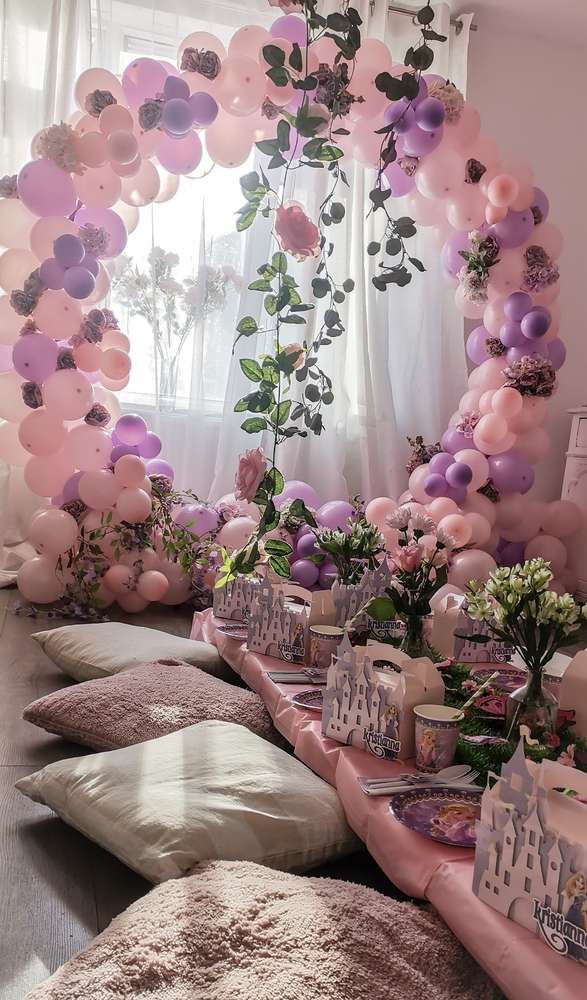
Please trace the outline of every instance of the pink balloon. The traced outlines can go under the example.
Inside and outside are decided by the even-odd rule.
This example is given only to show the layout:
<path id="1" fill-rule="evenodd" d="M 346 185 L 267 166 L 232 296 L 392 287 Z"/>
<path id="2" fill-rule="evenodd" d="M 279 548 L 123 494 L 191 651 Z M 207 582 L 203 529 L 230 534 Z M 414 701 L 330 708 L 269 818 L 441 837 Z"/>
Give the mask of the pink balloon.
<path id="1" fill-rule="evenodd" d="M 122 182 L 121 200 L 126 204 L 131 206 L 142 207 L 152 203 L 158 196 L 161 186 L 160 176 L 155 165 L 148 160 L 143 160 L 140 169 L 133 177 L 125 178 Z"/>
<path id="2" fill-rule="evenodd" d="M 365 515 L 368 521 L 375 525 L 381 530 L 386 526 L 386 518 L 392 515 L 397 508 L 397 503 L 390 498 L 384 497 L 380 497 L 372 500 L 366 505 Z"/>
<path id="3" fill-rule="evenodd" d="M 64 451 L 47 456 L 32 456 L 24 469 L 24 479 L 26 484 L 33 493 L 43 497 L 57 496 L 61 491 L 65 483 L 74 472 L 74 467 L 71 461 Z"/>
<path id="4" fill-rule="evenodd" d="M 152 508 L 152 504 L 150 496 L 144 490 L 137 488 L 129 489 L 125 487 L 120 494 L 116 504 L 116 508 L 119 519 L 131 523 L 140 523 L 146 520 L 150 515 Z"/>
<path id="5" fill-rule="evenodd" d="M 120 177 L 114 172 L 108 163 L 88 170 L 75 178 L 75 186 L 78 197 L 89 208 L 111 208 L 120 198 L 122 185 Z"/>
<path id="6" fill-rule="evenodd" d="M 512 433 L 508 432 L 503 438 L 490 442 L 480 436 L 475 430 L 473 437 L 476 447 L 487 456 L 497 455 L 512 448 L 516 441 L 516 435 Z"/>
<path id="7" fill-rule="evenodd" d="M 118 256 L 125 248 L 127 240 L 127 231 L 119 215 L 111 209 L 98 207 L 83 207 L 76 214 L 76 221 L 80 227 L 87 224 L 105 229 L 109 237 L 108 250 L 100 256 L 109 259 Z"/>
<path id="8" fill-rule="evenodd" d="M 121 84 L 118 78 L 108 70 L 99 68 L 91 68 L 81 73 L 75 84 L 74 91 L 75 100 L 78 106 L 82 111 L 86 111 L 85 104 L 85 100 L 88 94 L 92 93 L 95 89 L 109 91 L 118 103 L 125 104 L 125 99 Z M 92 120 L 95 125 L 95 119 Z"/>
<path id="9" fill-rule="evenodd" d="M 470 491 L 476 491 L 487 482 L 489 471 L 489 465 L 485 456 L 479 452 L 473 449 L 464 449 L 454 454 L 455 461 L 466 465 L 470 467 L 473 473 L 473 478 L 469 486 Z"/>
<path id="10" fill-rule="evenodd" d="M 256 523 L 251 517 L 237 517 L 225 524 L 217 536 L 218 543 L 230 552 L 245 545 L 253 532 L 256 528 Z"/>
<path id="11" fill-rule="evenodd" d="M 64 448 L 65 452 L 70 458 L 77 469 L 84 472 L 93 471 L 103 469 L 109 464 L 112 447 L 111 439 L 107 432 L 99 428 L 84 424 L 70 429 Z"/>
<path id="12" fill-rule="evenodd" d="M 39 408 L 29 413 L 21 422 L 18 433 L 19 439 L 23 447 L 30 453 L 34 455 L 52 455 L 61 449 L 65 440 L 67 432 L 61 420 L 44 408 Z"/>
<path id="13" fill-rule="evenodd" d="M 149 602 L 145 600 L 139 595 L 137 591 L 127 591 L 129 592 L 124 592 L 117 596 L 117 602 L 122 609 L 128 613 L 135 614 L 139 613 L 146 609 Z"/>
<path id="14" fill-rule="evenodd" d="M 424 159 L 415 174 L 417 188 L 422 195 L 431 199 L 442 199 L 452 197 L 463 186 L 464 172 L 464 162 L 462 157 L 452 150 L 445 147 L 444 144 Z"/>
<path id="15" fill-rule="evenodd" d="M 454 539 L 454 548 L 460 548 L 465 545 L 470 541 L 472 534 L 472 528 L 463 515 L 459 514 L 449 514 L 440 519 L 438 524 L 438 528 L 444 531 Z"/>
<path id="16" fill-rule="evenodd" d="M 22 466 L 26 466 L 30 459 L 30 454 L 24 449 L 19 440 L 18 433 L 18 426 L 14 424 L 6 422 L 7 423 L 0 423 L 0 459 L 10 465 Z"/>
<path id="17" fill-rule="evenodd" d="M 107 138 L 107 144 L 109 156 L 112 162 L 123 166 L 132 164 L 136 160 L 139 153 L 139 148 L 137 140 L 132 130 L 124 129 L 121 129 L 110 132 Z M 130 128 L 131 129 L 133 123 L 131 117 Z"/>
<path id="18" fill-rule="evenodd" d="M 84 472 L 80 479 L 78 488 L 80 499 L 90 507 L 98 511 L 106 511 L 113 507 L 121 491 L 121 487 L 110 470 L 106 469 L 98 469 Z"/>
<path id="19" fill-rule="evenodd" d="M 524 507 L 522 495 L 519 492 L 501 496 L 498 504 L 496 504 L 497 524 L 502 528 L 511 528 L 518 524 L 522 518 Z"/>
<path id="20" fill-rule="evenodd" d="M 524 455 L 532 465 L 541 461 L 547 455 L 550 448 L 550 439 L 548 434 L 542 427 L 534 427 L 517 437 L 516 444 L 516 449 Z"/>
<path id="21" fill-rule="evenodd" d="M 489 541 L 491 534 L 491 526 L 487 520 L 480 513 L 471 512 L 464 515 L 465 519 L 471 528 L 471 543 L 476 547 L 484 546 Z"/>
<path id="22" fill-rule="evenodd" d="M 82 372 L 69 369 L 63 369 L 55 372 L 48 377 L 43 386 L 43 399 L 48 411 L 61 419 L 70 420 L 75 420 L 85 416 L 93 405 L 93 392 L 92 387 Z"/>
<path id="23" fill-rule="evenodd" d="M 558 576 L 565 567 L 567 562 L 567 551 L 565 546 L 560 539 L 546 534 L 542 534 L 532 539 L 525 548 L 524 554 L 526 559 L 542 558 L 549 563 L 553 572 L 554 576 Z"/>
<path id="24" fill-rule="evenodd" d="M 232 36 L 228 48 L 228 52 L 229 56 L 245 56 L 256 60 L 260 50 L 263 46 L 272 43 L 272 37 L 266 29 L 256 25 L 245 25 L 237 30 Z"/>
<path id="25" fill-rule="evenodd" d="M 64 290 L 46 290 L 42 295 L 36 308 L 33 313 L 33 318 L 41 331 L 55 340 L 61 341 L 66 340 L 78 333 L 82 318 L 82 311 L 79 303 L 71 299 Z"/>
<path id="26" fill-rule="evenodd" d="M 489 184 L 487 190 L 487 195 L 490 202 L 497 207 L 509 207 L 517 197 L 519 190 L 519 185 L 516 179 L 510 175 L 506 174 L 498 174 Z"/>
<path id="27" fill-rule="evenodd" d="M 22 389 L 23 379 L 14 371 L 7 371 L 0 373 L 0 418 L 4 420 L 16 422 L 24 418 L 30 411 L 24 402 L 22 396 Z"/>
<path id="28" fill-rule="evenodd" d="M 483 325 L 493 337 L 498 337 L 502 326 L 504 322 L 504 312 L 503 307 L 507 296 L 502 296 L 488 303 L 483 314 Z"/>
<path id="29" fill-rule="evenodd" d="M 463 185 L 462 189 L 457 191 L 446 203 L 446 212 L 447 218 L 452 227 L 458 230 L 472 231 L 482 225 L 485 219 L 485 199 L 474 185 Z M 493 275 L 493 267 L 490 274 Z"/>
<path id="30" fill-rule="evenodd" d="M 584 522 L 584 515 L 578 506 L 570 501 L 560 500 L 548 504 L 542 524 L 543 529 L 545 533 L 560 539 L 567 538 L 576 533 Z"/>
<path id="31" fill-rule="evenodd" d="M 479 493 L 472 493 L 467 496 L 462 506 L 463 511 L 468 513 L 473 512 L 481 514 L 488 522 L 492 527 L 496 521 L 496 505 L 491 502 L 487 497 Z"/>
<path id="32" fill-rule="evenodd" d="M 428 512 L 438 525 L 442 519 L 450 515 L 457 514 L 459 509 L 454 500 L 443 497 L 433 500 L 427 507 Z"/>
<path id="33" fill-rule="evenodd" d="M 492 408 L 494 412 L 509 421 L 511 417 L 515 416 L 522 410 L 523 402 L 523 398 L 516 389 L 508 387 L 504 387 L 495 391 L 492 401 Z"/>
<path id="34" fill-rule="evenodd" d="M 490 444 L 495 444 L 506 436 L 508 432 L 508 425 L 505 419 L 495 414 L 487 414 L 481 418 L 476 426 L 474 433 L 474 441 L 478 437 L 482 440 Z"/>
<path id="35" fill-rule="evenodd" d="M 29 540 L 39 552 L 53 556 L 57 556 L 64 553 L 74 545 L 78 537 L 78 526 L 76 520 L 68 512 L 55 508 L 49 508 L 38 513 L 32 522 L 29 531 Z"/>
<path id="36" fill-rule="evenodd" d="M 114 467 L 114 475 L 118 484 L 122 487 L 133 488 L 137 488 L 141 486 L 145 477 L 145 465 L 140 457 L 129 454 L 119 458 Z"/>
<path id="37" fill-rule="evenodd" d="M 206 148 L 209 156 L 214 162 L 223 167 L 230 168 L 242 165 L 248 158 L 251 151 L 252 141 L 252 132 L 246 120 L 236 120 L 225 112 L 220 112 L 214 122 L 206 131 L 205 136 Z"/>
<path id="38" fill-rule="evenodd" d="M 481 122 L 479 111 L 471 104 L 465 103 L 459 118 L 455 123 L 449 121 L 445 121 L 444 135 L 444 144 L 449 148 L 453 148 L 459 151 L 463 151 L 478 139 Z"/>
<path id="39" fill-rule="evenodd" d="M 117 597 L 122 594 L 127 592 L 134 585 L 134 574 L 129 567 L 117 563 L 109 568 L 104 575 L 103 579 L 108 589 L 114 593 Z"/>
<path id="40" fill-rule="evenodd" d="M 76 206 L 76 194 L 71 176 L 50 160 L 44 159 L 38 159 L 30 162 L 23 167 L 18 176 L 18 194 L 23 204 L 31 212 L 38 216 L 60 215 L 67 216 L 71 215 Z"/>
<path id="41" fill-rule="evenodd" d="M 505 381 L 505 377 L 503 374 L 504 362 L 499 358 L 489 358 L 473 371 L 469 377 L 469 387 L 483 391 L 501 388 Z"/>
<path id="42" fill-rule="evenodd" d="M 100 369 L 107 377 L 118 381 L 124 378 L 129 374 L 131 367 L 131 363 L 128 353 L 115 348 L 110 348 L 102 352 L 100 365 Z"/>
<path id="43" fill-rule="evenodd" d="M 470 413 L 478 410 L 482 393 L 480 389 L 471 389 L 464 393 L 459 402 L 459 412 L 462 414 Z"/>
<path id="44" fill-rule="evenodd" d="M 526 542 L 538 535 L 544 514 L 542 505 L 522 496 L 522 516 L 521 521 L 510 527 L 502 526 L 501 531 L 502 537 L 508 541 L 517 542 Z"/>
<path id="45" fill-rule="evenodd" d="M 157 157 L 162 167 L 173 174 L 187 174 L 193 171 L 199 165 L 202 155 L 202 144 L 196 132 L 190 132 L 179 138 L 163 134 L 157 147 Z"/>
<path id="46" fill-rule="evenodd" d="M 9 293 L 16 289 L 22 288 L 24 281 L 37 266 L 37 261 L 31 251 L 20 248 L 12 248 L 3 252 L 0 257 L 0 285 L 5 292 Z"/>
<path id="47" fill-rule="evenodd" d="M 261 106 L 265 96 L 267 79 L 263 70 L 257 61 L 247 57 L 237 56 L 229 56 L 223 63 L 221 72 L 218 78 L 218 101 L 228 113 L 239 117 L 249 115 Z"/>
<path id="48" fill-rule="evenodd" d="M 20 316 L 15 312 L 10 304 L 9 296 L 4 295 L 0 297 L 0 344 L 10 346 L 17 342 L 21 328 L 24 324 L 24 317 Z"/>
<path id="49" fill-rule="evenodd" d="M 487 415 L 493 412 L 493 406 L 492 408 L 493 398 L 496 390 L 490 389 L 482 393 L 479 400 L 478 409 L 481 414 Z"/>
<path id="50" fill-rule="evenodd" d="M 419 503 L 426 504 L 431 499 L 423 486 L 430 475 L 430 470 L 427 463 L 415 469 L 411 474 L 409 478 L 409 489 L 414 499 Z"/>
<path id="51" fill-rule="evenodd" d="M 162 92 L 167 74 L 166 69 L 156 60 L 146 57 L 133 60 L 125 69 L 122 75 L 122 83 L 125 99 L 122 103 L 126 103 L 132 107 L 138 107 L 146 100 L 155 98 L 157 94 Z"/>
<path id="52" fill-rule="evenodd" d="M 54 559 L 46 556 L 37 556 L 27 561 L 20 567 L 17 577 L 17 585 L 23 597 L 31 602 L 44 604 L 56 600 L 63 594 L 65 587 L 63 583 L 57 576 Z"/>
<path id="53" fill-rule="evenodd" d="M 116 104 L 107 106 L 101 113 L 98 120 L 98 126 L 101 133 L 105 136 L 109 136 L 111 133 L 119 131 L 133 131 L 135 122 L 132 114 L 129 109 L 118 103 Z"/>
<path id="54" fill-rule="evenodd" d="M 486 583 L 490 575 L 497 567 L 495 560 L 488 553 L 478 549 L 471 549 L 453 555 L 450 568 L 448 582 L 464 591 L 470 582 L 474 580 L 481 584 Z"/>
<path id="55" fill-rule="evenodd" d="M 168 579 L 161 571 L 151 570 L 142 573 L 139 577 L 137 583 L 137 592 L 141 598 L 150 601 L 158 601 L 165 597 L 169 590 L 170 584 Z"/>

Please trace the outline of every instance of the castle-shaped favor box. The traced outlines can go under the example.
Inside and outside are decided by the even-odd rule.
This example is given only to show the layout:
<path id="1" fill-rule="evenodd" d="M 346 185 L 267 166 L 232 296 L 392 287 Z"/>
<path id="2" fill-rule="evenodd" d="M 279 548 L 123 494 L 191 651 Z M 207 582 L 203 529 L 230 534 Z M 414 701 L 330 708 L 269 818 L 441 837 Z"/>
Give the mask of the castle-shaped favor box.
<path id="1" fill-rule="evenodd" d="M 487 634 L 487 628 L 484 622 L 474 621 L 466 615 L 466 595 L 449 585 L 436 593 L 430 602 L 433 613 L 431 644 L 442 656 L 455 658 L 460 663 L 489 662 L 505 663 L 510 661 L 513 654 L 513 647 L 497 640 L 492 640 L 487 643 L 477 643 L 462 637 L 479 634 Z"/>
<path id="2" fill-rule="evenodd" d="M 334 624 L 334 614 L 330 591 L 311 591 L 293 584 L 276 584 L 265 578 L 258 585 L 253 594 L 249 616 L 247 645 L 249 650 L 301 664 L 306 658 L 309 626 L 313 624 Z"/>
<path id="3" fill-rule="evenodd" d="M 362 607 L 374 597 L 384 596 L 386 587 L 390 586 L 392 579 L 392 573 L 386 561 L 374 570 L 366 570 L 359 583 L 352 585 L 343 584 L 336 579 L 331 589 L 335 618 L 334 624 L 343 629 L 347 622 L 355 617 Z M 366 630 L 369 639 L 382 640 L 400 637 L 403 623 L 393 619 L 382 621 L 374 619 L 363 613 L 353 623 L 353 628 L 361 631 Z"/>
<path id="4" fill-rule="evenodd" d="M 327 673 L 327 685 L 323 697 L 322 730 L 324 735 L 343 743 L 366 749 L 378 757 L 408 759 L 415 754 L 415 720 L 413 710 L 417 704 L 444 704 L 444 684 L 439 672 L 429 658 L 412 659 L 387 644 L 374 642 L 364 647 L 353 647 L 345 635 Z"/>
<path id="5" fill-rule="evenodd" d="M 537 934 L 557 953 L 587 963 L 587 774 L 546 759 L 540 765 L 525 759 L 522 740 L 511 760 L 502 766 L 501 775 L 493 786 L 485 791 L 482 798 L 481 816 L 476 825 L 476 842 L 473 890 L 479 898 L 501 913 Z M 575 795 L 562 794 L 557 788 L 574 790 Z"/>
<path id="6" fill-rule="evenodd" d="M 243 576 L 237 576 L 234 580 L 221 587 L 215 589 L 213 593 L 213 613 L 216 618 L 227 619 L 240 622 L 246 621 L 249 615 L 254 593 L 259 585 L 259 580 Z"/>

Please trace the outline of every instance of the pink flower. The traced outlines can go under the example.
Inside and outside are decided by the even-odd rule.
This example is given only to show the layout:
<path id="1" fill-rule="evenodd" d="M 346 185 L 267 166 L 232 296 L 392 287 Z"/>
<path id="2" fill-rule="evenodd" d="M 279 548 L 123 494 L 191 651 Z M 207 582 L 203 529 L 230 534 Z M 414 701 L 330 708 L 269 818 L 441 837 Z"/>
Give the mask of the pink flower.
<path id="1" fill-rule="evenodd" d="M 256 448 L 247 451 L 240 456 L 238 469 L 235 478 L 235 499 L 249 502 L 252 501 L 263 478 L 267 465 L 267 461 L 261 448 Z"/>
<path id="2" fill-rule="evenodd" d="M 559 763 L 569 767 L 576 767 L 575 758 L 575 744 L 569 744 L 566 749 L 561 753 L 557 759 Z"/>
<path id="3" fill-rule="evenodd" d="M 292 253 L 299 260 L 303 260 L 310 256 L 314 256 L 319 252 L 320 234 L 318 228 L 305 213 L 301 205 L 293 202 L 276 208 L 275 219 L 275 235 L 283 251 Z"/>
<path id="4" fill-rule="evenodd" d="M 277 7 L 287 14 L 298 11 L 300 6 L 301 0 L 268 0 L 269 6 L 273 7 Z"/>
<path id="5" fill-rule="evenodd" d="M 305 352 L 301 344 L 297 343 L 293 343 L 285 346 L 283 349 L 284 353 L 288 355 L 294 354 L 298 355 L 293 365 L 294 369 L 298 369 L 303 366 L 305 359 Z"/>
<path id="6" fill-rule="evenodd" d="M 393 561 L 397 570 L 408 572 L 412 572 L 418 568 L 422 562 L 423 554 L 422 550 L 416 543 L 412 543 L 406 546 L 397 548 L 393 555 Z"/>

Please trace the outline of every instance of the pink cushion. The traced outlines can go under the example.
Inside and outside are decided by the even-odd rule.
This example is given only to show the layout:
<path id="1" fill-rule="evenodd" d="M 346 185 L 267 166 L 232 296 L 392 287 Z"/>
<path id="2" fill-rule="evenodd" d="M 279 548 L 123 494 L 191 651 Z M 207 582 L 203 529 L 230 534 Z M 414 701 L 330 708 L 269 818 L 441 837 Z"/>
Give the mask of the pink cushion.
<path id="1" fill-rule="evenodd" d="M 181 660 L 165 659 L 130 669 L 110 677 L 87 681 L 72 687 L 67 687 L 39 699 L 25 708 L 22 718 L 48 731 L 96 750 L 117 749 L 160 737 L 203 721 L 212 720 L 241 724 L 261 737 L 276 742 L 281 742 L 261 698 L 253 692 L 231 685 Z"/>

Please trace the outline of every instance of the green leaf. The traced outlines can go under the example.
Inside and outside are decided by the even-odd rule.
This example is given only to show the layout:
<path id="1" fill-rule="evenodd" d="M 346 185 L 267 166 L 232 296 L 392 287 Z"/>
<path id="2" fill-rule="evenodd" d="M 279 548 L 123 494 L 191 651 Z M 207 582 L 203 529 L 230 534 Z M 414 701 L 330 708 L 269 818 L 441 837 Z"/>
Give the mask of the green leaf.
<path id="1" fill-rule="evenodd" d="M 455 637 L 475 643 L 482 644 L 486 644 L 492 641 L 493 636 L 487 635 L 475 634 L 467 635 L 458 633 L 454 633 Z"/>
<path id="2" fill-rule="evenodd" d="M 277 153 L 273 156 L 272 156 L 268 164 L 268 169 L 276 169 L 285 165 L 287 161 L 285 159 L 281 153 Z"/>
<path id="3" fill-rule="evenodd" d="M 317 527 L 317 522 L 302 500 L 298 498 L 293 501 L 290 506 L 289 513 L 292 518 L 302 520 L 311 527 Z"/>
<path id="4" fill-rule="evenodd" d="M 258 291 L 271 291 L 272 287 L 271 282 L 265 278 L 261 278 L 263 279 L 258 279 L 249 284 L 248 289 Z"/>
<path id="5" fill-rule="evenodd" d="M 284 555 L 270 555 L 269 560 L 269 565 L 277 575 L 283 578 L 290 578 L 290 567 L 288 558 Z"/>
<path id="6" fill-rule="evenodd" d="M 329 328 L 339 325 L 340 321 L 340 317 L 338 312 L 333 309 L 329 309 L 325 311 L 324 318 L 325 325 Z"/>
<path id="7" fill-rule="evenodd" d="M 287 259 L 286 255 L 282 252 L 275 252 L 272 257 L 272 267 L 275 271 L 277 273 L 285 274 L 287 271 Z"/>
<path id="8" fill-rule="evenodd" d="M 257 332 L 258 326 L 254 318 L 250 316 L 246 316 L 240 320 L 236 328 L 238 333 L 244 336 L 250 336 Z"/>
<path id="9" fill-rule="evenodd" d="M 322 398 L 322 402 L 326 405 L 330 405 L 334 400 L 334 395 L 332 391 L 328 391 L 323 394 Z"/>
<path id="10" fill-rule="evenodd" d="M 408 257 L 409 262 L 420 272 L 422 273 L 426 271 L 425 267 L 421 260 L 413 257 Z"/>
<path id="11" fill-rule="evenodd" d="M 375 85 L 379 91 L 384 93 L 391 102 L 399 100 L 405 96 L 405 88 L 403 82 L 399 79 L 386 72 L 381 72 L 375 78 Z"/>
<path id="12" fill-rule="evenodd" d="M 342 203 L 338 202 L 333 202 L 330 206 L 329 212 L 331 217 L 334 222 L 341 222 L 345 215 L 345 207 Z"/>
<path id="13" fill-rule="evenodd" d="M 361 610 L 365 612 L 368 616 L 376 620 L 381 621 L 395 619 L 397 614 L 394 603 L 389 597 L 376 597 L 367 603 Z"/>
<path id="14" fill-rule="evenodd" d="M 320 392 L 317 386 L 312 384 L 310 384 L 305 387 L 304 393 L 305 397 L 312 402 L 317 402 L 320 398 Z"/>
<path id="15" fill-rule="evenodd" d="M 277 297 L 272 294 L 265 296 L 264 303 L 264 308 L 268 315 L 273 316 L 277 313 Z"/>
<path id="16" fill-rule="evenodd" d="M 416 14 L 416 18 L 419 23 L 424 25 L 429 24 L 434 20 L 435 15 L 434 11 L 430 5 L 426 5 L 426 6 L 420 9 Z"/>
<path id="17" fill-rule="evenodd" d="M 293 547 L 286 542 L 278 539 L 270 539 L 264 543 L 265 550 L 268 554 L 281 555 L 290 555 L 293 551 Z"/>
<path id="18" fill-rule="evenodd" d="M 400 239 L 396 237 L 390 237 L 386 242 L 385 248 L 386 252 L 389 256 L 394 256 L 401 252 L 402 248 L 402 243 Z"/>
<path id="19" fill-rule="evenodd" d="M 348 31 L 351 22 L 348 17 L 339 12 L 335 12 L 328 15 L 326 21 L 328 28 L 334 31 L 344 32 Z"/>
<path id="20" fill-rule="evenodd" d="M 303 105 L 296 117 L 295 126 L 299 133 L 305 138 L 311 138 L 316 135 L 318 129 L 324 126 L 325 120 L 323 117 L 313 116 L 308 115 L 307 111 L 303 112 Z"/>
<path id="21" fill-rule="evenodd" d="M 312 159 L 317 156 L 323 145 L 325 140 L 320 138 L 312 138 L 303 146 L 303 154 L 310 159 Z"/>
<path id="22" fill-rule="evenodd" d="M 314 278 L 312 281 L 312 288 L 315 298 L 323 298 L 330 292 L 330 283 L 327 279 L 319 278 Z"/>
<path id="23" fill-rule="evenodd" d="M 321 161 L 326 162 L 333 162 L 340 159 L 344 156 L 343 150 L 336 146 L 328 144 L 324 144 L 317 155 L 316 158 Z"/>
<path id="24" fill-rule="evenodd" d="M 279 405 L 272 413 L 272 418 L 277 425 L 278 426 L 282 426 L 287 422 L 292 404 L 290 400 L 284 400 Z"/>
<path id="25" fill-rule="evenodd" d="M 285 324 L 294 324 L 299 325 L 306 324 L 305 318 L 294 312 L 282 317 L 281 322 Z"/>
<path id="26" fill-rule="evenodd" d="M 285 54 L 284 50 L 273 44 L 266 44 L 262 50 L 264 60 L 272 67 L 280 67 L 284 66 L 285 60 Z"/>
<path id="27" fill-rule="evenodd" d="M 289 65 L 297 72 L 301 72 L 303 64 L 302 61 L 302 56 L 300 47 L 298 43 L 294 41 L 292 51 L 289 58 Z"/>
<path id="28" fill-rule="evenodd" d="M 250 412 L 257 413 L 264 413 L 269 411 L 274 404 L 273 393 L 268 391 L 257 391 L 248 394 L 245 398 L 247 403 L 247 408 Z M 235 405 L 240 406 L 242 400 Z"/>
<path id="29" fill-rule="evenodd" d="M 254 171 L 241 177 L 240 182 L 241 188 L 245 191 L 255 191 L 259 187 L 260 183 L 258 172 Z"/>
<path id="30" fill-rule="evenodd" d="M 251 226 L 255 219 L 257 214 L 255 209 L 246 212 L 241 214 L 237 222 L 236 227 L 237 232 L 243 232 Z"/>
<path id="31" fill-rule="evenodd" d="M 409 59 L 405 58 L 405 63 L 412 66 L 417 70 L 424 72 L 432 65 L 434 57 L 433 50 L 426 44 L 425 44 L 412 50 L 411 51 L 411 55 Z"/>
<path id="32" fill-rule="evenodd" d="M 285 485 L 284 477 L 280 471 L 275 467 L 272 467 L 265 475 L 264 482 L 267 482 L 267 489 L 272 495 L 277 496 L 283 492 Z"/>
<path id="33" fill-rule="evenodd" d="M 241 425 L 241 429 L 250 434 L 263 431 L 267 429 L 267 422 L 264 418 L 256 417 L 254 418 L 247 418 Z"/>
<path id="34" fill-rule="evenodd" d="M 239 363 L 242 371 L 248 379 L 254 382 L 261 382 L 263 375 L 260 365 L 253 359 L 240 359 Z"/>
<path id="35" fill-rule="evenodd" d="M 412 237 L 417 234 L 417 228 L 413 220 L 409 217 L 401 217 L 395 221 L 395 229 L 397 234 L 404 239 Z"/>
<path id="36" fill-rule="evenodd" d="M 349 293 L 353 291 L 355 287 L 355 283 L 353 279 L 349 278 L 343 282 L 343 288 L 345 292 Z"/>
<path id="37" fill-rule="evenodd" d="M 277 129 L 277 140 L 280 152 L 284 152 L 289 150 L 290 142 L 290 125 L 286 120 L 282 119 L 278 122 Z"/>
<path id="38" fill-rule="evenodd" d="M 289 74 L 286 69 L 280 66 L 276 66 L 269 69 L 266 74 L 277 87 L 286 87 L 290 80 Z"/>
<path id="39" fill-rule="evenodd" d="M 368 244 L 367 249 L 367 255 L 373 256 L 379 253 L 381 246 L 378 242 L 373 241 Z"/>
<path id="40" fill-rule="evenodd" d="M 277 140 L 261 140 L 256 143 L 256 147 L 264 154 L 270 156 L 274 155 L 279 149 L 278 145 Z"/>

